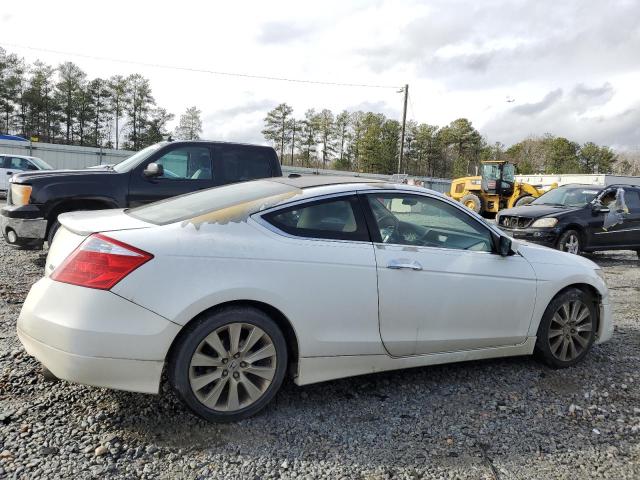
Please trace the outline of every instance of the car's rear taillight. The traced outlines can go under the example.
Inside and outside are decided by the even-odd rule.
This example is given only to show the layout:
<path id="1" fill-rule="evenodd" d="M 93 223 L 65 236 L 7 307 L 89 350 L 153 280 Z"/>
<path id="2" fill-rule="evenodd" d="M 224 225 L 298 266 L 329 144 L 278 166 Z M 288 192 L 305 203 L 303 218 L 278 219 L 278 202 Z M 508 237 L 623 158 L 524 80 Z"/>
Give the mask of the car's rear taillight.
<path id="1" fill-rule="evenodd" d="M 153 255 L 121 242 L 100 234 L 94 234 L 89 237 L 75 250 L 67 258 L 64 262 L 55 269 L 50 278 L 57 281 L 91 288 L 108 290 L 133 271 L 153 258 Z"/>

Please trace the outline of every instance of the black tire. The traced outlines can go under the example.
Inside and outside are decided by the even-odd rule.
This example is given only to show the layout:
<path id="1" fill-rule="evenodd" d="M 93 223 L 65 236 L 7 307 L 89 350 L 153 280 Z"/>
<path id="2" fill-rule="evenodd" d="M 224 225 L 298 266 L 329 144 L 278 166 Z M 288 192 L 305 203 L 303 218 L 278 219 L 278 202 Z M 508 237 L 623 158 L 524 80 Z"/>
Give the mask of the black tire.
<path id="1" fill-rule="evenodd" d="M 536 357 L 552 368 L 566 368 L 574 365 L 580 362 L 588 353 L 595 339 L 597 330 L 597 314 L 594 300 L 590 295 L 579 289 L 570 289 L 556 296 L 550 303 L 545 311 L 538 329 L 536 343 L 534 353 Z M 560 331 L 556 328 L 552 330 L 552 326 L 558 326 L 554 320 L 554 315 L 566 304 L 572 302 L 577 302 L 587 308 L 590 316 L 591 328 L 590 332 L 582 332 L 587 335 L 581 337 L 585 345 L 569 339 L 573 344 L 573 350 L 577 345 L 584 350 L 573 358 L 566 360 L 561 359 L 557 353 L 562 350 L 562 344 L 555 354 L 553 350 L 559 338 L 566 335 L 559 335 L 550 339 L 550 330 Z M 569 330 L 567 335 L 576 335 Z M 565 341 L 560 338 L 561 343 Z"/>
<path id="2" fill-rule="evenodd" d="M 565 252 L 575 254 L 579 254 L 582 250 L 582 237 L 579 231 L 572 229 L 570 229 L 563 232 L 558 239 L 556 246 L 557 249 Z"/>
<path id="3" fill-rule="evenodd" d="M 168 364 L 168 379 L 179 399 L 192 411 L 197 415 L 211 422 L 235 422 L 252 416 L 265 407 L 274 397 L 282 384 L 287 368 L 287 347 L 285 338 L 278 326 L 268 315 L 261 311 L 251 307 L 233 306 L 214 311 L 195 320 L 185 328 L 187 329 L 172 349 Z M 267 334 L 275 349 L 277 359 L 273 378 L 259 398 L 252 403 L 245 407 L 231 411 L 226 411 L 210 408 L 198 399 L 191 386 L 190 380 L 191 362 L 193 355 L 208 335 L 225 326 L 239 323 L 257 327 Z M 216 372 L 218 368 L 224 369 L 231 368 L 231 363 L 226 366 L 212 367 Z M 229 375 L 226 382 L 234 382 Z M 230 387 L 223 387 L 228 395 Z"/>
<path id="4" fill-rule="evenodd" d="M 480 213 L 482 209 L 482 202 L 479 196 L 472 193 L 468 193 L 461 198 L 460 201 L 463 205 L 477 213 Z"/>
<path id="5" fill-rule="evenodd" d="M 47 242 L 49 246 L 50 247 L 56 233 L 60 227 L 61 225 L 57 219 L 57 216 L 56 218 L 51 225 L 48 232 L 47 237 Z"/>
<path id="6" fill-rule="evenodd" d="M 531 202 L 536 199 L 532 196 L 530 195 L 527 195 L 520 197 L 516 202 L 514 206 L 517 207 L 527 205 L 531 203 Z"/>

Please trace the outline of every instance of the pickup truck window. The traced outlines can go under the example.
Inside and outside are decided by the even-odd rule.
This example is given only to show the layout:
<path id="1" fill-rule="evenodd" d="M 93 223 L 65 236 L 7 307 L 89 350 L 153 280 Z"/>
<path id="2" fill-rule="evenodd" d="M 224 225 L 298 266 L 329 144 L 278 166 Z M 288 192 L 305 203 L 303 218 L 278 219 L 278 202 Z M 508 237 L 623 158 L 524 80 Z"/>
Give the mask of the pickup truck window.
<path id="1" fill-rule="evenodd" d="M 122 173 L 127 172 L 139 165 L 143 161 L 155 152 L 161 148 L 166 145 L 166 142 L 161 142 L 150 146 L 144 149 L 139 151 L 116 165 L 112 168 L 117 172 Z"/>
<path id="2" fill-rule="evenodd" d="M 162 176 L 157 177 L 172 180 L 212 180 L 212 161 L 209 147 L 197 146 L 186 146 L 184 147 L 179 147 L 168 152 L 154 162 L 163 166 L 164 172 Z"/>
<path id="3" fill-rule="evenodd" d="M 271 177 L 273 174 L 272 169 L 273 151 L 266 149 L 240 145 L 218 145 L 216 152 L 222 171 L 222 177 L 223 183 L 232 183 Z"/>

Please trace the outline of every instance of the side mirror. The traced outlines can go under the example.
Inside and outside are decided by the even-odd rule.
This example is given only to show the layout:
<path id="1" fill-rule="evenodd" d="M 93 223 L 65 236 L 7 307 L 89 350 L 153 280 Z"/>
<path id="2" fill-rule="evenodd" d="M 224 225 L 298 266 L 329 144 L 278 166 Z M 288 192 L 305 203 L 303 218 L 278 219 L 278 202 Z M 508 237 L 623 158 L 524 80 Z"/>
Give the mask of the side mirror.
<path id="1" fill-rule="evenodd" d="M 143 172 L 144 176 L 147 177 L 158 177 L 163 175 L 164 171 L 163 166 L 156 163 L 149 163 Z"/>
<path id="2" fill-rule="evenodd" d="M 592 211 L 594 214 L 601 213 L 606 213 L 611 212 L 609 208 L 603 206 L 601 202 L 597 201 L 592 204 Z"/>
<path id="3" fill-rule="evenodd" d="M 510 238 L 504 235 L 499 237 L 498 244 L 498 254 L 504 257 L 517 253 L 518 246 L 517 243 Z"/>

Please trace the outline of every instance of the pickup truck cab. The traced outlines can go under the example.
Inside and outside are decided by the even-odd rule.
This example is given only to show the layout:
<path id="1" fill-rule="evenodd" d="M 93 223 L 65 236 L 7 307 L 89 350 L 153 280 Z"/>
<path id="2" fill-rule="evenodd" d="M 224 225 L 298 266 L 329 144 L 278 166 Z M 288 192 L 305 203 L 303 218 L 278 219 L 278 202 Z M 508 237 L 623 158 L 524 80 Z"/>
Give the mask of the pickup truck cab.
<path id="1" fill-rule="evenodd" d="M 80 170 L 50 170 L 19 173 L 11 178 L 7 195 L 7 205 L 0 210 L 0 218 L 3 237 L 10 245 L 32 248 L 42 248 L 45 241 L 51 241 L 59 225 L 57 218 L 59 214 L 72 211 L 136 207 L 144 204 L 195 191 L 227 184 L 262 178 L 282 176 L 281 168 L 275 150 L 270 147 L 232 143 L 201 141 L 159 142 L 140 151 L 118 164 Z"/>

